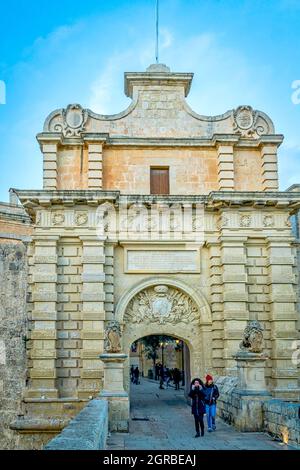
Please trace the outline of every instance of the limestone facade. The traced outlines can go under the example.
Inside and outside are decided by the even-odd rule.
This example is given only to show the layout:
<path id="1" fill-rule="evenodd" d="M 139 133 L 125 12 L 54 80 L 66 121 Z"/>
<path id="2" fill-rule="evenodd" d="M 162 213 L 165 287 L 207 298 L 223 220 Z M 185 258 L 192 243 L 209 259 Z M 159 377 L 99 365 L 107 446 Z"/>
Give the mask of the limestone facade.
<path id="1" fill-rule="evenodd" d="M 22 395 L 23 417 L 13 426 L 26 432 L 49 432 L 52 424 L 41 425 L 39 419 L 54 416 L 58 419 L 76 414 L 84 404 L 104 390 L 117 413 L 120 402 L 122 427 L 126 418 L 130 347 L 135 340 L 151 334 L 166 334 L 182 339 L 189 349 L 191 376 L 209 373 L 219 376 L 237 376 L 235 356 L 249 320 L 258 320 L 263 327 L 266 361 L 264 373 L 267 391 L 275 397 L 295 399 L 299 396 L 299 368 L 291 359 L 293 344 L 298 338 L 297 286 L 298 282 L 297 249 L 289 218 L 300 208 L 300 192 L 278 192 L 277 150 L 283 139 L 282 135 L 276 134 L 271 119 L 262 112 L 243 105 L 220 116 L 202 116 L 191 110 L 185 100 L 192 82 L 193 74 L 171 73 L 167 66 L 150 66 L 145 73 L 125 73 L 125 93 L 133 100 L 128 109 L 117 115 L 107 116 L 96 114 L 76 104 L 52 112 L 46 120 L 43 131 L 37 136 L 44 159 L 43 190 L 14 190 L 31 219 L 33 228 L 28 249 L 28 288 L 26 316 L 29 321 L 29 340 L 27 344 L 28 380 Z M 121 329 L 121 358 L 115 360 L 110 389 L 108 378 L 110 359 L 105 356 L 105 328 L 110 321 L 118 321 Z M 169 173 L 170 195 L 150 195 L 150 167 L 168 168 Z M 168 230 L 162 230 L 165 214 L 171 215 Z M 40 423 L 36 426 L 28 424 L 33 419 Z"/>

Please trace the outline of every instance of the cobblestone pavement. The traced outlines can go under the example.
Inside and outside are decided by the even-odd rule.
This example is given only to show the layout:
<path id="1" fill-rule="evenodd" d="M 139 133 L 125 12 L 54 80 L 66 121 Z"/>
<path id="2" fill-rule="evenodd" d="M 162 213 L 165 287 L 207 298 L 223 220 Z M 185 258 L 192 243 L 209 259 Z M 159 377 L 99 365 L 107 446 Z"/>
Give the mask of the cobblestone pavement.
<path id="1" fill-rule="evenodd" d="M 266 433 L 241 433 L 217 418 L 217 431 L 212 433 L 205 432 L 205 437 L 195 438 L 194 422 L 190 408 L 186 403 L 183 396 L 183 390 L 177 391 L 173 388 L 160 390 L 157 382 L 147 380 L 142 378 L 140 385 L 131 385 L 131 417 L 129 427 L 129 433 L 113 433 L 109 436 L 107 450 L 182 450 L 186 449 L 191 450 L 197 449 L 212 450 L 288 450 L 287 446 L 271 439 Z"/>

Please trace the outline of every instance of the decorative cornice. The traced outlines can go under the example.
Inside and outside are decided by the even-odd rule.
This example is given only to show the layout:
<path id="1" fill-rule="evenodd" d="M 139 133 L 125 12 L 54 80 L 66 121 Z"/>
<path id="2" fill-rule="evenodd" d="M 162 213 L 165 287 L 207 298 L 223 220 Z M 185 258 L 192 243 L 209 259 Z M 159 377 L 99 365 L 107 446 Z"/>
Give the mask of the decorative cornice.
<path id="1" fill-rule="evenodd" d="M 82 132 L 79 137 L 65 137 L 61 134 L 56 132 L 46 133 L 44 132 L 37 135 L 37 139 L 40 144 L 51 143 L 59 143 L 63 145 L 82 145 L 85 143 L 101 143 L 106 146 L 133 147 L 202 147 L 206 148 L 224 144 L 239 148 L 259 148 L 264 145 L 274 145 L 277 147 L 281 144 L 284 138 L 281 134 L 264 135 L 256 139 L 246 138 L 240 136 L 236 134 L 215 134 L 210 138 L 168 138 L 130 137 L 124 136 L 110 137 L 108 133 L 88 133 Z"/>
<path id="2" fill-rule="evenodd" d="M 126 203 L 130 204 L 139 203 L 151 204 L 160 203 L 172 204 L 176 203 L 189 204 L 195 204 L 204 203 L 207 208 L 212 208 L 216 209 L 227 208 L 250 207 L 261 208 L 276 207 L 280 209 L 288 209 L 297 210 L 300 206 L 300 192 L 261 192 L 227 191 L 214 191 L 206 195 L 128 195 L 122 194 L 118 191 L 84 190 L 22 190 L 14 189 L 21 202 L 27 211 L 39 207 L 47 207 L 61 205 L 67 206 L 82 205 L 96 206 L 106 201 L 112 202 L 117 205 Z"/>

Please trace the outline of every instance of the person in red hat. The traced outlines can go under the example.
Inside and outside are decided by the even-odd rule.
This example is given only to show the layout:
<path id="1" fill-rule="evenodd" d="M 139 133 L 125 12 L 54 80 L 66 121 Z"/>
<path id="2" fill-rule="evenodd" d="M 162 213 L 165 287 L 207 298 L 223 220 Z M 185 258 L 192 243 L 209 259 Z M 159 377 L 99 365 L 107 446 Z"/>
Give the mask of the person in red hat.
<path id="1" fill-rule="evenodd" d="M 215 423 L 216 415 L 216 410 L 217 400 L 219 396 L 219 391 L 217 385 L 213 381 L 213 377 L 207 373 L 206 377 L 206 381 L 204 389 L 205 399 L 205 404 L 207 423 L 208 428 L 208 432 L 216 431 L 216 421 Z"/>

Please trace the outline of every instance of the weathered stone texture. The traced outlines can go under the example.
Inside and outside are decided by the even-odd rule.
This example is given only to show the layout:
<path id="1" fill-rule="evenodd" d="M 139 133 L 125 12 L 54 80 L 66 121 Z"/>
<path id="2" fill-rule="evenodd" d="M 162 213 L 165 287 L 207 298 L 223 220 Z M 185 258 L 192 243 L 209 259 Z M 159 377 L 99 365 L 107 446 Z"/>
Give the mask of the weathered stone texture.
<path id="1" fill-rule="evenodd" d="M 18 414 L 22 414 L 21 404 L 22 394 L 26 384 L 27 372 L 26 341 L 28 337 L 27 328 L 26 302 L 27 282 L 27 260 L 26 247 L 21 241 L 6 240 L 0 239 L 0 338 L 1 346 L 0 369 L 0 448 L 7 449 L 18 447 L 18 439 L 16 433 L 10 429 L 10 423 Z"/>
<path id="2" fill-rule="evenodd" d="M 106 448 L 106 443 L 108 432 L 108 406 L 107 401 L 96 399 L 90 402 L 63 430 L 62 432 L 53 439 L 45 446 L 45 450 L 102 450 Z"/>

